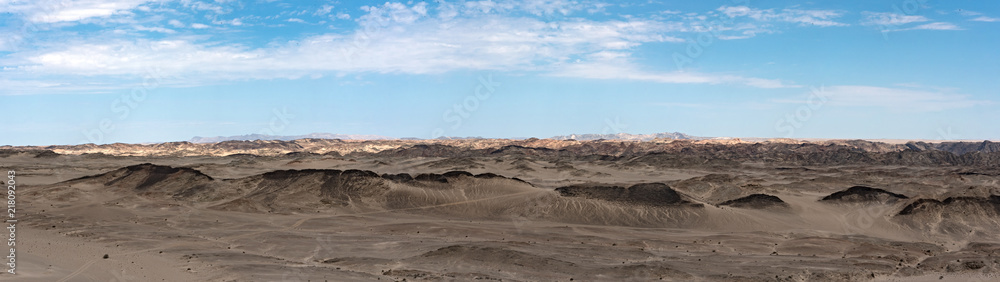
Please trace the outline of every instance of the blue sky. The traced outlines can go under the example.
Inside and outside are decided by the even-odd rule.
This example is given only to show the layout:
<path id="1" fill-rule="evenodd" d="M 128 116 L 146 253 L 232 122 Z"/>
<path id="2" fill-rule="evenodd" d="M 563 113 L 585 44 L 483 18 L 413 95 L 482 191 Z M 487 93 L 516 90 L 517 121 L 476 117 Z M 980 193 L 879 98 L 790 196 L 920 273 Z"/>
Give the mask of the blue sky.
<path id="1" fill-rule="evenodd" d="M 1 144 L 20 145 L 181 141 L 192 137 L 252 134 L 296 135 L 317 132 L 427 138 L 443 136 L 546 137 L 576 133 L 631 133 L 680 132 L 703 136 L 822 138 L 1000 139 L 1000 1 L 644 1 L 628 2 L 528 0 L 383 2 L 379 1 L 78 0 L 0 1 L 0 95 L 5 111 Z"/>

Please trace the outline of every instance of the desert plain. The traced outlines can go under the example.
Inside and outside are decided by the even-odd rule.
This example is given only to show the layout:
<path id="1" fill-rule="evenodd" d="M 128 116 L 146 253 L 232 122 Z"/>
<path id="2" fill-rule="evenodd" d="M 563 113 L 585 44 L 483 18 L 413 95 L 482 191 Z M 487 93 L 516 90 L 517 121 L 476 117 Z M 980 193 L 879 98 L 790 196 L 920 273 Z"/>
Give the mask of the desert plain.
<path id="1" fill-rule="evenodd" d="M 17 173 L 17 274 L 0 273 L 0 281 L 678 281 L 999 281 L 1000 269 L 1000 144 L 992 142 L 887 143 L 857 140 L 654 140 L 648 141 L 531 139 L 492 139 L 440 140 L 357 140 L 229 141 L 203 144 L 185 143 L 0 147 L 0 165 Z"/>

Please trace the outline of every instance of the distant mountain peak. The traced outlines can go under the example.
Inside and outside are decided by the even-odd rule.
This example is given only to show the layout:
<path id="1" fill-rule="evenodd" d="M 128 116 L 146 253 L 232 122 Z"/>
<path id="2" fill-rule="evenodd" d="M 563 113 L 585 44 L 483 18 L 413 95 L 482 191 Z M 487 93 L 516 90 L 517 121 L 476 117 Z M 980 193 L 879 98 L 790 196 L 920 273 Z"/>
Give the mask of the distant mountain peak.
<path id="1" fill-rule="evenodd" d="M 625 140 L 648 141 L 656 139 L 680 139 L 684 140 L 693 139 L 706 139 L 699 137 L 692 136 L 682 133 L 676 132 L 670 133 L 665 131 L 664 133 L 644 134 L 631 134 L 627 133 L 605 134 L 575 134 L 551 137 L 551 139 L 560 140 L 567 140 L 571 139 L 581 141 L 598 140 L 602 139 L 609 140 Z"/>

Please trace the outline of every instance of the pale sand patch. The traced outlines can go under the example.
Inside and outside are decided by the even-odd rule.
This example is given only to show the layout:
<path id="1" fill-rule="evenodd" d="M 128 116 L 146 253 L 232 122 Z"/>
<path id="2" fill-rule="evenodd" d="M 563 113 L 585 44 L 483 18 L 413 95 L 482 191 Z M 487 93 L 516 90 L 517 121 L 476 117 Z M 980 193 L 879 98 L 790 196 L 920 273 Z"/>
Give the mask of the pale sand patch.
<path id="1" fill-rule="evenodd" d="M 84 239 L 61 235 L 51 231 L 39 230 L 32 228 L 17 229 L 18 241 L 18 266 L 16 275 L 0 274 L 0 280 L 9 281 L 196 281 L 201 280 L 192 273 L 187 272 L 177 260 L 169 258 L 167 254 L 159 254 L 158 249 L 131 250 L 101 243 L 88 242 Z M 105 254 L 109 255 L 109 259 L 102 259 Z"/>

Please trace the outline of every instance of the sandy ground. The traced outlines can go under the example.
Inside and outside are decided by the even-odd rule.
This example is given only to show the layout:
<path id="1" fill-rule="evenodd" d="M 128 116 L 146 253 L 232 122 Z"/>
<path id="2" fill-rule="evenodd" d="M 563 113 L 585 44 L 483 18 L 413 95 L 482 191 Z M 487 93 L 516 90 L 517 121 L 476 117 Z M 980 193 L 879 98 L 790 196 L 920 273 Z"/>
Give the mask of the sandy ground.
<path id="1" fill-rule="evenodd" d="M 184 270 L 179 262 L 169 257 L 158 255 L 158 248 L 134 250 L 110 244 L 104 244 L 63 235 L 56 232 L 29 228 L 18 231 L 23 247 L 19 249 L 18 277 L 3 277 L 4 280 L 29 281 L 191 281 L 198 280 L 198 276 Z M 110 255 L 106 260 L 102 257 L 106 254 Z"/>
<path id="2" fill-rule="evenodd" d="M 157 159 L 65 156 L 43 161 L 31 157 L 17 156 L 2 159 L 7 169 L 17 169 L 24 192 L 18 232 L 18 275 L 0 274 L 0 280 L 11 281 L 453 281 L 481 280 L 512 281 L 699 281 L 999 281 L 1000 232 L 992 219 L 927 219 L 934 224 L 916 227 L 895 216 L 911 199 L 888 203 L 824 203 L 817 200 L 853 185 L 869 185 L 912 196 L 939 197 L 961 193 L 996 193 L 1000 187 L 995 176 L 955 175 L 941 168 L 861 167 L 818 167 L 796 170 L 759 166 L 731 168 L 672 169 L 622 166 L 599 162 L 572 162 L 567 165 L 543 161 L 482 158 L 472 162 L 427 158 L 385 160 L 332 158 L 266 158 L 249 161 L 205 157 L 161 158 Z M 453 169 L 523 178 L 529 184 L 460 179 L 455 190 L 390 186 L 406 203 L 320 209 L 284 202 L 273 212 L 246 212 L 219 210 L 210 203 L 189 203 L 121 191 L 94 184 L 63 185 L 61 181 L 102 173 L 143 162 L 194 168 L 216 179 L 243 178 L 279 169 L 362 169 L 385 173 L 442 173 Z M 664 182 L 703 207 L 646 207 L 599 200 L 561 197 L 554 188 L 581 183 L 629 183 Z M 781 209 L 746 209 L 715 205 L 719 202 L 753 193 L 766 193 L 781 198 L 788 206 Z"/>

